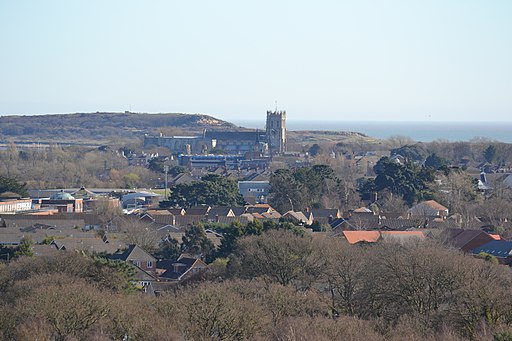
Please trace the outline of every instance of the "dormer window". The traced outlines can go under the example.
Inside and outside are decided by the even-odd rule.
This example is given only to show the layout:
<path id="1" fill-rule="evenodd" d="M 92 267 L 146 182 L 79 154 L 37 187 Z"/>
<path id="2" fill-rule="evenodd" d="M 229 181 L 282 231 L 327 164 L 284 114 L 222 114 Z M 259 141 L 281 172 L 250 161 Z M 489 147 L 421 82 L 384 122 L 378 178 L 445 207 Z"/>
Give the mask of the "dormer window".
<path id="1" fill-rule="evenodd" d="M 152 268 L 152 261 L 147 261 L 147 268 Z"/>

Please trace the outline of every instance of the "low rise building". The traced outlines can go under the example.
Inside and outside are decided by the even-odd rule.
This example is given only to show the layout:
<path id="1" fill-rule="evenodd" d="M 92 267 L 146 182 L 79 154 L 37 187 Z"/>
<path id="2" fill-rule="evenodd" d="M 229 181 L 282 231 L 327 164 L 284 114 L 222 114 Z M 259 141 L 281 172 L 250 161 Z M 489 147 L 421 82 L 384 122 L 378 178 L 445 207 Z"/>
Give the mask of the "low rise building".
<path id="1" fill-rule="evenodd" d="M 32 208 L 32 200 L 30 199 L 0 199 L 0 213 L 12 213 L 31 210 Z"/>

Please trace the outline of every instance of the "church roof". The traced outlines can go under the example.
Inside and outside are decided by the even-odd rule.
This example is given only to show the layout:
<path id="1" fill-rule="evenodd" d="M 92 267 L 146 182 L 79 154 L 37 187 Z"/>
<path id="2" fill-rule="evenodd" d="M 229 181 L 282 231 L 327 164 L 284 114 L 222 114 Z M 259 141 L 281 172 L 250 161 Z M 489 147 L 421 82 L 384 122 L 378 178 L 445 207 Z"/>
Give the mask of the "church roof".
<path id="1" fill-rule="evenodd" d="M 255 141 L 259 139 L 264 138 L 265 134 L 264 132 L 256 131 L 237 132 L 231 131 L 206 131 L 205 137 L 209 139 L 226 140 L 253 140 Z"/>

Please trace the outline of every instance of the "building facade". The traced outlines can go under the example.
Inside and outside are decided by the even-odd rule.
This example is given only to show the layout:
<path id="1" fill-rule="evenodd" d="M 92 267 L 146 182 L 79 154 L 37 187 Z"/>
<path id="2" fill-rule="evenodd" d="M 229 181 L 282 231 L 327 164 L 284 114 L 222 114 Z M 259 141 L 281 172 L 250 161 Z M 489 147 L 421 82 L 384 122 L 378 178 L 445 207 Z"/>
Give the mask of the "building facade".
<path id="1" fill-rule="evenodd" d="M 252 152 L 268 154 L 273 155 L 283 153 L 286 149 L 286 111 L 267 111 L 266 131 L 204 131 L 202 135 L 190 136 L 153 136 L 145 135 L 144 142 L 144 147 L 147 148 L 155 146 L 169 148 L 172 152 L 185 154 L 189 155 L 194 154 L 207 154 L 214 150 L 227 155 L 242 155 Z"/>
<path id="2" fill-rule="evenodd" d="M 0 213 L 11 213 L 30 210 L 32 209 L 32 200 L 30 199 L 7 199 L 3 200 L 0 200 Z"/>
<path id="3" fill-rule="evenodd" d="M 271 155 L 284 153 L 286 150 L 286 111 L 267 111 L 266 126 L 266 132 L 267 140 L 269 151 Z"/>

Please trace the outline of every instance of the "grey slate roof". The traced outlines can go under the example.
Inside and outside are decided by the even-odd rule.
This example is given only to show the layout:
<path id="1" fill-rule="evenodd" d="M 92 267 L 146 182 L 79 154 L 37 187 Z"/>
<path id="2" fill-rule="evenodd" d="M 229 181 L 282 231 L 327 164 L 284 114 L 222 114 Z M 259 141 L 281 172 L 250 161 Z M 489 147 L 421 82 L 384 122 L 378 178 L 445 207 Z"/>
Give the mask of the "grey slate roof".
<path id="1" fill-rule="evenodd" d="M 512 250 L 512 242 L 510 241 L 499 240 L 495 240 L 480 246 L 472 250 L 471 253 L 476 254 L 483 252 L 490 254 L 496 257 L 502 258 L 506 258 L 511 256 Z"/>
<path id="2" fill-rule="evenodd" d="M 126 261 L 151 261 L 156 262 L 156 259 L 151 255 L 137 245 L 132 244 L 128 246 L 127 250 L 126 250 L 122 253 L 115 254 L 109 257 L 110 259 Z"/>

